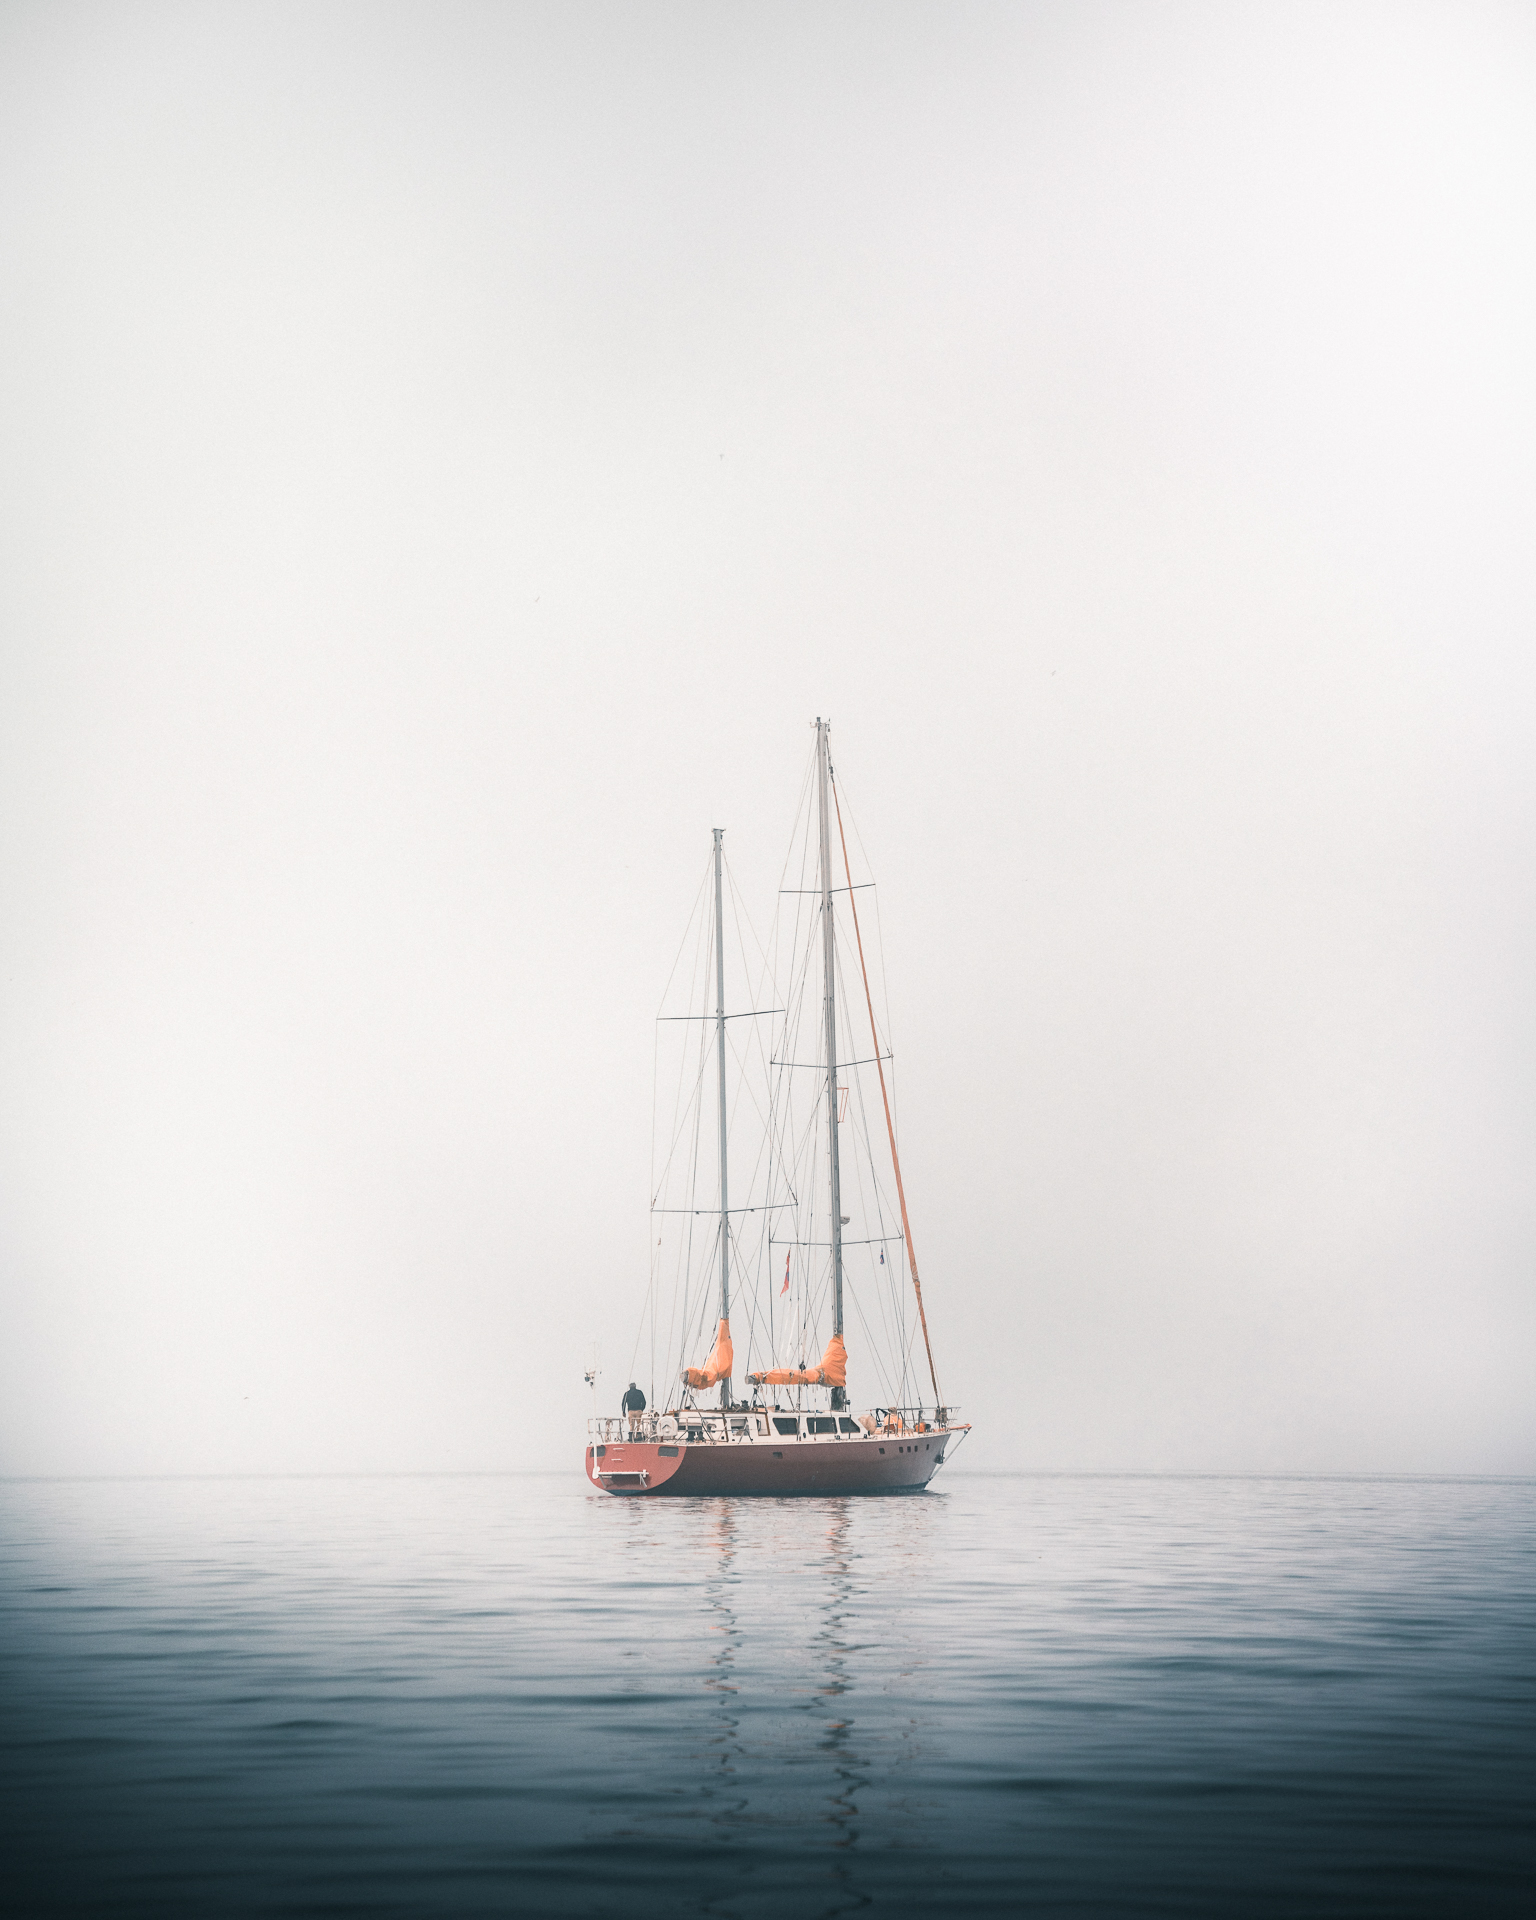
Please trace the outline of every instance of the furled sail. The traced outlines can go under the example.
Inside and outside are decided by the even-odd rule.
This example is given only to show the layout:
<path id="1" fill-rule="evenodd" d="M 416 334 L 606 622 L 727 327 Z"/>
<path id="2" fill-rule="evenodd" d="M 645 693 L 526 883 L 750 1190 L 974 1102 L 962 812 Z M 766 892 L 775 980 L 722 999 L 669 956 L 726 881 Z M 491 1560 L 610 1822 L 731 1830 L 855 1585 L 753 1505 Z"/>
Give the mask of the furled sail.
<path id="1" fill-rule="evenodd" d="M 719 1323 L 717 1338 L 713 1351 L 704 1369 L 690 1368 L 683 1370 L 682 1378 L 685 1384 L 694 1389 L 713 1387 L 732 1373 L 733 1352 L 728 1319 L 722 1318 Z"/>
<path id="2" fill-rule="evenodd" d="M 834 1333 L 826 1348 L 819 1367 L 812 1369 L 780 1369 L 750 1374 L 746 1377 L 752 1385 L 846 1387 L 846 1351 L 842 1335 Z"/>

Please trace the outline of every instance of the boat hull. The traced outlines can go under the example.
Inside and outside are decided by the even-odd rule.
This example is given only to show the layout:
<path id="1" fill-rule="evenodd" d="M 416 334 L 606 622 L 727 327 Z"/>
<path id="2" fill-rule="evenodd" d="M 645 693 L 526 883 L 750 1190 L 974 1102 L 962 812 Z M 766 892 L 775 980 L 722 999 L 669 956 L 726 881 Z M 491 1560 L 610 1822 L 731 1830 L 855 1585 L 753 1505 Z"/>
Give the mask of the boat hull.
<path id="1" fill-rule="evenodd" d="M 865 1439 L 788 1439 L 779 1447 L 766 1440 L 666 1445 L 654 1442 L 614 1442 L 601 1449 L 588 1445 L 584 1466 L 591 1484 L 600 1491 L 624 1496 L 833 1495 L 920 1492 L 927 1486 L 955 1432 L 942 1430 L 925 1434 L 906 1433 Z"/>

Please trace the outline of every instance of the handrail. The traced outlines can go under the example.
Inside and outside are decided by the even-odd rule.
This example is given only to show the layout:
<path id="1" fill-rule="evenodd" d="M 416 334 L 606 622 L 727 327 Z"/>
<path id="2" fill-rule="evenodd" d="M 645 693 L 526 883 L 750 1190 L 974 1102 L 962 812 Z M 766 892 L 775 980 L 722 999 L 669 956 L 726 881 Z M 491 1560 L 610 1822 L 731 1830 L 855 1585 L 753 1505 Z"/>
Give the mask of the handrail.
<path id="1" fill-rule="evenodd" d="M 641 1444 L 688 1439 L 691 1431 L 704 1444 L 724 1444 L 742 1429 L 740 1424 L 761 1416 L 833 1418 L 826 1409 L 800 1409 L 768 1405 L 726 1413 L 718 1409 L 648 1410 L 632 1425 L 626 1416 L 593 1416 L 586 1422 L 590 1441 L 607 1444 L 631 1441 Z M 889 1407 L 879 1406 L 866 1409 L 862 1415 L 841 1409 L 837 1417 L 858 1420 L 865 1437 L 887 1432 L 960 1430 L 959 1407 L 908 1404 Z M 724 1425 L 728 1420 L 739 1423 L 734 1429 Z M 866 1417 L 873 1424 L 861 1427 Z M 811 1439 L 833 1436 L 809 1435 Z M 661 1431 L 665 1422 L 671 1431 Z M 853 1438 L 840 1432 L 836 1437 Z"/>

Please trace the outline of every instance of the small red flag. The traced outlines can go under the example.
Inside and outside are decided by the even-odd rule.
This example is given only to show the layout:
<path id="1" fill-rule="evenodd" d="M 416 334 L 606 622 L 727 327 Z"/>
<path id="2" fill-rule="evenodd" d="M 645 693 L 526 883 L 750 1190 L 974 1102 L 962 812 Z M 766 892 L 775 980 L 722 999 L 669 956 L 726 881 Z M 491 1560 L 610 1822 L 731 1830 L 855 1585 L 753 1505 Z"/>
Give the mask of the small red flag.
<path id="1" fill-rule="evenodd" d="M 786 1263 L 785 1274 L 781 1290 L 781 1296 L 789 1291 L 790 1281 L 790 1253 L 786 1251 Z"/>

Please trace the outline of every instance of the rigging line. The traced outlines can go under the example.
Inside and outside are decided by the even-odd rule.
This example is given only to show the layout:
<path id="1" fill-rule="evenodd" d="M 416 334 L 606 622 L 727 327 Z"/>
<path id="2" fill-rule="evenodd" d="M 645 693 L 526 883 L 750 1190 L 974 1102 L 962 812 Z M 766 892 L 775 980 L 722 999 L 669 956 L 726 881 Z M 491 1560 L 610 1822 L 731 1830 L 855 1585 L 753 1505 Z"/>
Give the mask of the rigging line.
<path id="1" fill-rule="evenodd" d="M 690 1217 L 684 1240 L 680 1246 L 677 1271 L 681 1281 L 681 1311 L 676 1320 L 679 1340 L 676 1368 L 679 1373 L 686 1357 L 689 1343 L 688 1328 L 690 1298 L 694 1276 L 693 1258 L 696 1221 Z M 694 1129 L 688 1188 L 689 1200 L 696 1199 L 699 1162 L 699 1136 L 702 1123 L 703 1101 L 697 1097 L 693 1103 Z M 707 995 L 708 987 L 707 963 L 701 969 L 697 960 L 694 992 Z M 701 1026 L 699 1039 L 700 1079 L 707 1059 L 708 1032 Z M 701 928 L 707 933 L 707 920 L 701 915 Z M 704 941 L 701 933 L 700 956 L 704 956 Z M 709 1297 L 706 1285 L 703 1298 Z"/>
<path id="2" fill-rule="evenodd" d="M 766 1190 L 770 1197 L 781 1189 L 790 1197 L 784 1204 L 795 1204 L 795 1168 L 788 1163 L 787 1156 L 793 1146 L 791 1127 L 793 1118 L 785 1113 L 787 1102 L 775 1096 L 771 1087 L 767 1149 L 768 1166 Z"/>
<path id="3" fill-rule="evenodd" d="M 655 1342 L 657 1314 L 658 1248 L 652 1242 L 647 1232 L 648 1278 L 645 1300 L 632 1349 L 631 1360 L 632 1377 L 636 1377 L 635 1368 L 639 1349 L 648 1324 L 651 1332 L 650 1364 L 647 1385 L 651 1399 L 655 1399 Z M 655 1166 L 657 1047 L 653 1040 L 653 1089 L 651 1135 L 651 1172 L 654 1181 Z"/>
<path id="4" fill-rule="evenodd" d="M 880 1048 L 857 914 L 856 904 L 850 896 L 850 904 L 879 1074 L 886 1122 L 895 1175 L 905 1242 L 934 1389 L 936 1406 L 943 1404 L 937 1381 L 916 1259 L 911 1234 L 897 1147 L 883 1067 L 878 1058 Z M 846 874 L 852 887 L 845 834 L 834 780 L 832 785 Z"/>
<path id="5" fill-rule="evenodd" d="M 848 1128 L 852 1174 L 857 1183 L 861 1211 L 868 1213 L 868 1199 L 865 1190 L 866 1178 L 873 1192 L 875 1207 L 879 1208 L 882 1192 L 874 1157 L 862 1076 L 850 1076 L 847 1085 L 841 1088 L 845 1113 L 843 1124 Z M 837 987 L 839 1003 L 845 1031 L 851 1033 L 853 1024 L 851 1010 L 844 987 L 843 971 L 840 967 Z M 861 1139 L 863 1147 L 862 1158 L 856 1149 Z M 844 1062 L 839 1061 L 840 1079 Z"/>
<path id="6" fill-rule="evenodd" d="M 654 1201 L 661 1183 L 669 1178 L 672 1161 L 688 1118 L 689 1108 L 685 1107 L 683 1090 L 686 1083 L 686 1053 L 679 1060 L 677 1088 L 673 1099 L 672 1132 L 662 1173 L 658 1179 L 653 1149 L 650 1192 Z M 689 924 L 689 931 L 697 923 L 699 929 L 693 965 L 693 981 L 688 998 L 692 999 L 698 994 L 701 969 L 705 970 L 705 983 L 707 992 L 707 953 L 708 918 L 699 910 L 700 902 L 696 898 Z M 708 1054 L 701 1048 L 699 1070 L 690 1100 L 697 1098 Z M 653 1067 L 653 1134 L 655 1110 L 659 1095 L 659 1069 Z M 654 1035 L 653 1060 L 659 1061 L 659 1031 Z M 679 962 L 674 961 L 673 975 Z"/>
<path id="7" fill-rule="evenodd" d="M 721 1210 L 717 1207 L 700 1209 L 679 1207 L 674 1208 L 662 1207 L 652 1207 L 650 1211 L 652 1215 L 665 1214 L 705 1214 L 718 1219 Z M 753 1206 L 727 1209 L 730 1214 L 747 1214 L 780 1210 L 791 1203 L 786 1201 Z"/>
<path id="8" fill-rule="evenodd" d="M 855 1152 L 850 1157 L 858 1188 L 861 1217 L 867 1221 L 872 1202 L 880 1232 L 885 1230 L 884 1198 L 875 1165 L 866 1097 L 866 1084 L 859 1075 L 851 1083 L 856 1096 L 856 1108 L 849 1116 L 856 1138 L 862 1138 L 863 1154 Z M 889 1286 L 877 1286 L 873 1291 L 883 1334 L 887 1331 Z M 861 1305 L 861 1314 L 868 1333 L 868 1316 Z M 865 1184 L 867 1178 L 871 1192 L 866 1195 Z M 873 1242 L 867 1237 L 863 1244 L 869 1246 Z M 899 1351 L 899 1345 L 893 1342 L 893 1350 Z M 851 1033 L 851 1016 L 847 1024 Z M 871 1266 L 871 1280 L 875 1274 Z"/>
<path id="9" fill-rule="evenodd" d="M 799 1165 L 799 1152 L 804 1143 L 803 1137 L 797 1141 L 794 1104 L 790 1097 L 782 1067 L 777 1077 L 779 1111 L 782 1117 L 777 1128 L 781 1157 L 792 1167 Z M 809 944 L 795 992 L 791 994 L 793 1021 L 786 1019 L 782 1040 L 786 1043 L 798 1034 L 803 1021 L 809 985 Z"/>
<path id="10" fill-rule="evenodd" d="M 874 1156 L 865 1083 L 860 1075 L 852 1083 L 857 1102 L 855 1113 L 851 1114 L 864 1153 L 852 1155 L 861 1204 L 866 1217 L 872 1203 L 880 1234 L 886 1231 L 885 1195 Z M 883 1335 L 890 1345 L 882 1349 L 902 1357 L 905 1349 L 905 1288 L 888 1267 L 885 1285 L 875 1285 L 874 1298 Z M 853 1024 L 851 1011 L 842 998 L 847 1029 L 851 1033 Z M 903 1392 L 907 1365 L 902 1358 L 900 1388 Z M 898 1325 L 894 1330 L 890 1323 L 893 1312 Z M 871 1266 L 870 1279 L 875 1279 L 875 1270 Z M 869 1184 L 869 1192 L 864 1191 L 866 1179 Z"/>
<path id="11" fill-rule="evenodd" d="M 739 1103 L 744 1094 L 760 1122 L 766 1125 L 766 1116 L 757 1096 L 754 1085 L 756 1076 L 748 1072 L 748 1061 L 738 1049 L 735 1041 L 731 1038 L 728 1042 L 732 1061 L 737 1070 L 737 1085 L 731 1107 L 731 1120 L 734 1125 Z"/>
<path id="12" fill-rule="evenodd" d="M 865 1239 L 853 1239 L 843 1238 L 840 1243 L 842 1246 L 883 1245 L 901 1241 L 901 1235 L 876 1236 Z M 809 1240 L 793 1240 L 784 1238 L 770 1239 L 769 1244 L 779 1246 L 831 1246 L 831 1241 Z"/>
<path id="13" fill-rule="evenodd" d="M 855 1154 L 855 1170 L 858 1181 L 861 1201 L 866 1203 L 865 1183 L 867 1179 L 879 1225 L 883 1232 L 886 1224 L 884 1214 L 886 1195 L 875 1160 L 866 1095 L 866 1084 L 860 1076 L 851 1083 L 857 1098 L 856 1119 L 858 1132 L 862 1137 L 864 1151 L 862 1160 Z"/>
<path id="14" fill-rule="evenodd" d="M 684 1106 L 683 1089 L 686 1084 L 686 1054 L 681 1061 L 673 1118 L 674 1127 L 659 1180 L 653 1162 L 651 1196 L 655 1200 L 670 1177 L 673 1162 L 690 1116 L 694 1116 L 694 1104 L 700 1099 L 702 1083 L 708 1064 L 707 1036 L 701 1036 L 698 1067 L 688 1099 L 688 1104 Z M 707 970 L 707 948 L 708 921 L 700 916 L 701 933 L 699 949 L 695 957 L 695 994 L 699 991 L 697 977 L 702 969 L 706 996 L 708 987 Z M 659 1048 L 659 1033 L 656 1042 Z"/>
<path id="15" fill-rule="evenodd" d="M 701 1060 L 687 1106 L 683 1108 L 683 1117 L 671 1139 L 659 1179 L 653 1175 L 652 1198 L 659 1194 L 669 1177 L 674 1160 L 685 1129 L 700 1103 L 698 1097 L 701 1085 L 708 1064 L 707 1056 Z M 682 1105 L 681 1090 L 677 1104 Z"/>
<path id="16" fill-rule="evenodd" d="M 877 887 L 875 904 L 877 957 L 882 980 L 882 1012 L 887 1021 L 888 1040 L 890 1031 L 890 999 L 885 954 L 880 893 Z M 873 866 L 864 844 L 850 796 L 850 809 L 848 820 L 854 832 L 855 842 L 859 847 L 866 869 L 871 870 Z M 893 1066 L 892 1080 L 894 1093 L 895 1072 Z"/>
<path id="17" fill-rule="evenodd" d="M 708 884 L 711 863 L 707 863 L 686 922 L 678 950 L 668 974 L 660 1004 L 664 1005 L 679 963 L 693 927 L 695 917 L 698 913 Z"/>
<path id="18" fill-rule="evenodd" d="M 770 1065 L 786 1069 L 807 1070 L 825 1070 L 825 1061 L 802 1062 L 787 1060 L 770 1061 Z M 846 1068 L 852 1068 L 874 1063 L 875 1056 L 854 1060 L 838 1060 L 839 1072 Z M 893 1056 L 888 1053 L 883 1057 L 889 1061 Z"/>
<path id="19" fill-rule="evenodd" d="M 814 1101 L 804 1118 L 797 1111 L 790 1076 L 782 1067 L 773 1072 L 775 1118 L 773 1141 L 778 1180 L 792 1199 L 791 1212 L 804 1239 L 813 1235 L 822 1157 L 814 1144 L 822 1136 L 823 1102 Z M 784 893 L 797 895 L 794 909 L 775 914 L 775 954 L 781 977 L 791 983 L 779 1047 L 784 1058 L 794 1051 L 794 1038 L 803 1030 L 814 998 L 811 967 L 820 915 L 810 889 L 785 889 Z M 774 1321 L 775 1349 L 780 1338 L 807 1346 L 824 1301 L 828 1280 L 802 1263 L 783 1330 Z M 811 755 L 785 868 L 798 863 L 797 879 L 812 877 L 814 835 L 809 796 L 815 756 Z M 790 1351 L 789 1360 L 804 1357 Z"/>
<path id="20" fill-rule="evenodd" d="M 753 996 L 758 998 L 766 981 L 767 954 L 727 862 L 725 866 L 731 907 L 739 949 L 745 964 L 747 954 L 746 940 L 743 934 L 743 922 L 757 952 L 759 963 L 759 993 Z M 767 1058 L 761 1029 L 749 1029 L 752 1038 L 747 1044 L 756 1044 L 758 1062 L 765 1065 Z M 766 1126 L 767 1118 L 754 1092 L 752 1096 L 753 1105 Z M 765 1010 L 772 1014 L 784 1013 L 783 1007 Z M 753 1085 L 758 1084 L 755 1072 L 752 1076 Z M 762 1158 L 761 1151 L 758 1157 L 759 1166 Z M 753 1167 L 756 1179 L 757 1166 Z M 744 1070 L 745 1062 L 740 1062 Z"/>
<path id="21" fill-rule="evenodd" d="M 708 1276 L 714 1267 L 720 1244 L 720 1227 L 716 1226 L 705 1244 L 705 1265 L 699 1274 L 699 1324 L 693 1335 L 693 1347 L 701 1346 L 705 1340 L 712 1297 Z M 701 917 L 703 941 L 699 950 L 703 964 L 694 985 L 703 1005 L 707 1007 L 710 985 L 710 964 L 714 916 L 708 912 Z M 705 1121 L 705 1101 L 699 1093 L 693 1130 L 693 1164 L 688 1197 L 690 1203 L 699 1198 L 699 1149 Z M 696 1218 L 686 1223 L 689 1243 L 689 1272 L 686 1279 L 690 1289 L 695 1279 L 691 1257 L 699 1225 Z M 708 1029 L 702 1024 L 699 1028 L 699 1065 L 702 1083 L 708 1055 Z"/>
<path id="22" fill-rule="evenodd" d="M 769 1008 L 724 1015 L 727 1021 L 748 1018 L 766 1017 L 784 1012 L 783 1008 Z M 692 1022 L 697 1020 L 716 1021 L 721 1017 L 713 1012 L 696 1016 L 656 1016 L 657 1024 L 669 1022 Z"/>
<path id="23" fill-rule="evenodd" d="M 744 961 L 747 956 L 747 945 L 741 934 L 741 924 L 744 919 L 752 939 L 760 969 L 767 962 L 767 953 L 737 884 L 728 858 L 723 858 L 727 889 L 730 894 L 740 950 Z"/>
<path id="24" fill-rule="evenodd" d="M 694 1240 L 698 1216 L 690 1211 L 685 1232 L 679 1237 L 674 1263 L 673 1313 L 671 1325 L 675 1326 L 679 1342 L 687 1343 L 687 1325 L 692 1311 L 692 1291 L 694 1280 Z M 696 1178 L 690 1178 L 688 1198 L 696 1197 Z M 699 1130 L 696 1122 L 695 1136 Z"/>
<path id="25" fill-rule="evenodd" d="M 686 1323 L 688 1295 L 689 1242 L 687 1237 L 680 1237 L 673 1248 L 669 1250 L 670 1284 L 667 1290 L 668 1315 L 662 1351 L 668 1358 L 681 1347 L 680 1327 Z M 687 1077 L 687 1063 L 685 1054 L 679 1061 L 678 1083 L 673 1102 L 673 1137 L 666 1164 L 659 1178 L 653 1163 L 651 1197 L 653 1202 L 664 1188 L 670 1188 L 673 1178 L 672 1165 L 677 1146 L 695 1103 L 692 1099 L 686 1109 L 683 1105 L 683 1090 Z M 659 1028 L 653 1027 L 654 1045 L 659 1063 Z M 695 901 L 695 917 L 703 930 L 705 923 Z M 660 1334 L 658 1297 L 657 1322 L 652 1334 Z M 659 1067 L 658 1063 L 656 1102 L 659 1106 Z M 696 953 L 693 974 L 697 976 L 699 959 Z"/>
<path id="26" fill-rule="evenodd" d="M 801 785 L 792 816 L 791 829 L 779 878 L 781 888 L 788 874 L 801 834 L 802 818 L 808 831 L 811 792 L 816 766 L 817 749 L 814 745 L 806 756 Z M 774 974 L 778 972 L 779 949 L 783 931 L 782 911 L 776 906 L 771 926 L 772 948 L 771 962 Z M 797 941 L 797 934 L 790 939 L 790 953 L 794 952 Z M 802 846 L 800 877 L 804 878 L 804 855 Z M 796 908 L 796 928 L 800 908 Z M 769 957 L 765 952 L 765 963 Z"/>
<path id="27" fill-rule="evenodd" d="M 651 1335 L 650 1398 L 655 1399 L 655 1339 L 657 1320 L 657 1287 L 659 1246 L 651 1245 L 651 1237 L 647 1227 L 647 1244 L 649 1275 L 647 1302 Z M 654 1194 L 655 1178 L 657 1116 L 657 1087 L 659 1072 L 659 1036 L 653 1035 L 652 1114 L 651 1118 L 649 1167 L 650 1189 Z"/>
<path id="28" fill-rule="evenodd" d="M 818 746 L 813 745 L 807 756 L 802 781 L 780 878 L 781 890 L 787 877 L 798 846 L 799 852 L 799 880 L 805 879 L 810 839 L 811 817 L 811 799 L 817 763 Z M 799 945 L 801 917 L 805 910 L 798 901 L 792 926 L 789 930 L 789 951 L 792 958 Z M 776 931 L 774 958 L 777 969 L 779 930 L 783 929 L 783 909 L 776 907 L 774 921 Z"/>
<path id="29" fill-rule="evenodd" d="M 748 956 L 747 940 L 743 933 L 744 924 L 756 954 L 756 985 L 752 993 L 753 1001 L 768 997 L 764 990 L 770 981 L 768 952 L 758 934 L 728 861 L 724 865 L 734 926 L 745 973 Z M 753 1033 L 761 1044 L 761 1030 L 751 1029 Z M 773 1014 L 783 1013 L 784 1008 L 766 1009 Z"/>
<path id="30" fill-rule="evenodd" d="M 781 1045 L 788 1045 L 799 1039 L 804 1022 L 807 996 L 810 990 L 809 981 L 809 954 L 807 948 L 807 959 L 791 995 L 793 1022 L 787 1016 L 780 1038 Z M 788 1063 L 783 1056 L 773 1062 L 775 1066 L 783 1067 Z"/>
<path id="31" fill-rule="evenodd" d="M 875 1371 L 882 1383 L 882 1391 L 891 1396 L 891 1379 L 883 1362 L 882 1353 L 875 1340 L 856 1289 L 850 1289 L 855 1311 L 865 1335 L 865 1350 L 871 1357 Z"/>
<path id="32" fill-rule="evenodd" d="M 743 1071 L 744 1064 L 733 1043 L 731 1047 L 732 1056 L 738 1068 L 737 1086 L 730 1108 L 729 1124 L 733 1137 L 738 1132 L 736 1120 L 740 1100 L 744 1090 L 760 1121 L 765 1118 L 751 1086 L 751 1078 Z M 764 1150 L 761 1134 L 759 1134 L 759 1143 L 745 1190 L 750 1191 L 758 1190 L 758 1179 Z M 734 1211 L 750 1212 L 764 1210 L 755 1206 Z M 740 1249 L 734 1249 L 738 1269 L 740 1265 Z"/>
<path id="33" fill-rule="evenodd" d="M 823 897 L 823 889 L 794 889 L 780 888 L 780 894 L 793 894 L 797 893 L 808 894 L 818 898 Z M 876 882 L 860 883 L 858 888 L 851 887 L 843 889 L 834 889 L 827 890 L 836 895 L 857 890 L 868 890 L 873 889 Z"/>

